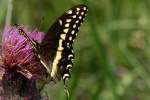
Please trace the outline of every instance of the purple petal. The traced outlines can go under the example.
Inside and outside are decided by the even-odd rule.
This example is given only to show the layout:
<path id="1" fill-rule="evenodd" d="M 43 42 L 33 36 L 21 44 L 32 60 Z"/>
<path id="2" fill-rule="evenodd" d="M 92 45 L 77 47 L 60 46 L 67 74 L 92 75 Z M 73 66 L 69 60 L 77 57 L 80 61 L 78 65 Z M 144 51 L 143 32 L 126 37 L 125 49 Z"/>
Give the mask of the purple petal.
<path id="1" fill-rule="evenodd" d="M 42 32 L 34 31 L 32 32 L 27 32 L 28 36 L 32 39 L 40 43 L 42 41 L 44 37 L 44 33 Z"/>

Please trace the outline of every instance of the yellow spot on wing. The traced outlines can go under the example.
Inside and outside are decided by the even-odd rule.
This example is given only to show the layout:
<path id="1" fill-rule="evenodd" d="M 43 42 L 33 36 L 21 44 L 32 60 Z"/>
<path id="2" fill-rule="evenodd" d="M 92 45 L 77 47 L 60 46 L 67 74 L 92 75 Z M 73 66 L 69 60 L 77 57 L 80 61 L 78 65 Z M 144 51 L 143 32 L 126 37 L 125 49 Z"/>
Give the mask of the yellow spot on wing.
<path id="1" fill-rule="evenodd" d="M 80 9 L 80 8 L 76 8 L 78 12 Z"/>
<path id="2" fill-rule="evenodd" d="M 64 74 L 63 77 L 63 79 L 65 79 L 71 76 L 68 74 Z"/>
<path id="3" fill-rule="evenodd" d="M 84 7 L 83 10 L 86 10 L 88 8 Z"/>
<path id="4" fill-rule="evenodd" d="M 71 34 L 72 32 L 72 36 L 75 32 L 75 30 L 72 30 Z"/>
<path id="5" fill-rule="evenodd" d="M 67 57 L 70 58 L 74 56 L 71 54 Z"/>
<path id="6" fill-rule="evenodd" d="M 82 19 L 82 16 L 79 16 L 79 19 Z"/>
<path id="7" fill-rule="evenodd" d="M 76 15 L 71 16 L 74 18 L 76 18 Z"/>
<path id="8" fill-rule="evenodd" d="M 79 13 L 80 12 L 76 12 L 77 16 Z"/>
<path id="9" fill-rule="evenodd" d="M 76 28 L 76 24 L 75 25 L 74 23 L 73 28 Z"/>
<path id="10" fill-rule="evenodd" d="M 78 21 L 77 19 L 75 23 L 79 23 L 79 19 Z"/>
<path id="11" fill-rule="evenodd" d="M 65 32 L 63 33 L 68 33 L 69 29 L 70 28 L 67 28 L 63 30 Z"/>
<path id="12" fill-rule="evenodd" d="M 70 42 L 72 39 L 71 35 L 69 38 Z"/>
<path id="13" fill-rule="evenodd" d="M 72 68 L 72 65 L 71 64 L 67 65 L 66 69 L 67 68 L 68 69 Z"/>
<path id="14" fill-rule="evenodd" d="M 84 15 L 84 12 L 81 12 L 81 15 Z"/>
<path id="15" fill-rule="evenodd" d="M 68 23 L 64 25 L 66 26 L 64 27 L 69 27 L 69 23 Z"/>
<path id="16" fill-rule="evenodd" d="M 60 35 L 61 39 L 65 40 L 66 36 L 66 34 L 62 34 Z"/>
<path id="17" fill-rule="evenodd" d="M 70 10 L 66 12 L 69 14 L 72 14 L 72 10 Z"/>
<path id="18" fill-rule="evenodd" d="M 71 19 L 66 19 L 66 22 L 71 22 Z"/>
<path id="19" fill-rule="evenodd" d="M 59 22 L 61 26 L 62 24 L 62 20 L 60 18 Z"/>

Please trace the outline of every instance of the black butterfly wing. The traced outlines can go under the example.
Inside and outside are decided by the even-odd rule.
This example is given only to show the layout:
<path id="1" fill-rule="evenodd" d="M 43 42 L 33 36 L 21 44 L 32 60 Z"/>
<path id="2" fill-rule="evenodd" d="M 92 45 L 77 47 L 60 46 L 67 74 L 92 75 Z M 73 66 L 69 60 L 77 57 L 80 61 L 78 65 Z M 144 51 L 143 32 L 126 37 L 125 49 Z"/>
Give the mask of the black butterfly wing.
<path id="1" fill-rule="evenodd" d="M 77 5 L 67 11 L 60 17 L 54 23 L 49 29 L 41 44 L 40 45 L 40 51 L 39 55 L 41 62 L 45 67 L 49 73 L 51 78 L 55 81 L 60 80 L 62 77 L 64 81 L 65 79 L 70 77 L 70 73 L 69 72 L 70 68 L 72 68 L 73 64 L 72 60 L 74 59 L 73 47 L 72 46 L 73 42 L 76 37 L 77 33 L 79 30 L 79 28 L 85 17 L 88 9 L 86 5 Z"/>

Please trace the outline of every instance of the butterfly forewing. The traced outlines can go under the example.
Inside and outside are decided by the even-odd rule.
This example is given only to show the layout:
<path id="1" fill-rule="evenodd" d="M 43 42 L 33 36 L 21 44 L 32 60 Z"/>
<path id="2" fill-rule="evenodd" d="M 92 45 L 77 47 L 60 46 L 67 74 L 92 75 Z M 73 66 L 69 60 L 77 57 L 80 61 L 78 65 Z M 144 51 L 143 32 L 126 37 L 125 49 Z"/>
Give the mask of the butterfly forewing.
<path id="1" fill-rule="evenodd" d="M 74 56 L 72 44 L 74 40 L 75 39 L 80 26 L 83 21 L 85 16 L 86 16 L 87 10 L 87 6 L 83 5 L 78 5 L 68 10 L 60 17 L 54 23 L 50 28 L 47 33 L 42 42 L 40 45 L 39 57 L 40 57 L 41 62 L 45 67 L 49 73 L 51 78 L 54 80 L 52 81 L 56 81 L 62 78 L 65 80 L 65 79 L 70 77 L 70 73 L 69 72 L 73 65 L 73 62 Z"/>

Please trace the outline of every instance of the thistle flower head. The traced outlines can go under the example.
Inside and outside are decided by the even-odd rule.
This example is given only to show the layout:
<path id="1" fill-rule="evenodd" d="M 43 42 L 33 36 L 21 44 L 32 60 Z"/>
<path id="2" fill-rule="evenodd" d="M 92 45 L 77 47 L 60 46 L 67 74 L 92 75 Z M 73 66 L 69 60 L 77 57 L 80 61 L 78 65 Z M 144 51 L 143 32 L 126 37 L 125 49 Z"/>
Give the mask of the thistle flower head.
<path id="1" fill-rule="evenodd" d="M 1 95 L 0 98 L 8 99 L 9 100 L 12 96 L 17 95 L 21 96 L 22 97 L 29 98 L 31 97 L 35 99 L 36 98 L 40 98 L 40 94 L 36 87 L 36 80 L 43 80 L 43 75 L 45 78 L 46 73 L 44 68 L 35 54 L 35 52 L 32 46 L 27 39 L 27 38 L 20 34 L 18 28 L 14 27 L 5 28 L 2 34 L 2 42 L 0 50 L 0 87 L 2 87 L 2 90 L 0 94 Z M 44 36 L 45 35 L 41 32 L 36 31 L 32 32 L 31 32 L 26 29 L 22 28 L 29 38 L 37 42 L 41 42 Z M 15 100 L 18 97 L 14 97 Z"/>
<path id="2" fill-rule="evenodd" d="M 2 34 L 2 53 L 1 51 L 2 62 L 6 71 L 15 71 L 23 75 L 29 79 L 34 78 L 40 77 L 41 71 L 42 73 L 43 68 L 40 63 L 35 54 L 31 45 L 24 36 L 20 35 L 17 28 L 15 27 L 11 27 L 9 28 L 5 28 L 4 32 Z M 23 29 L 30 39 L 34 40 L 38 42 L 40 42 L 41 41 L 43 37 L 43 33 L 41 32 L 34 31 L 34 32 L 27 31 L 26 29 Z"/>

